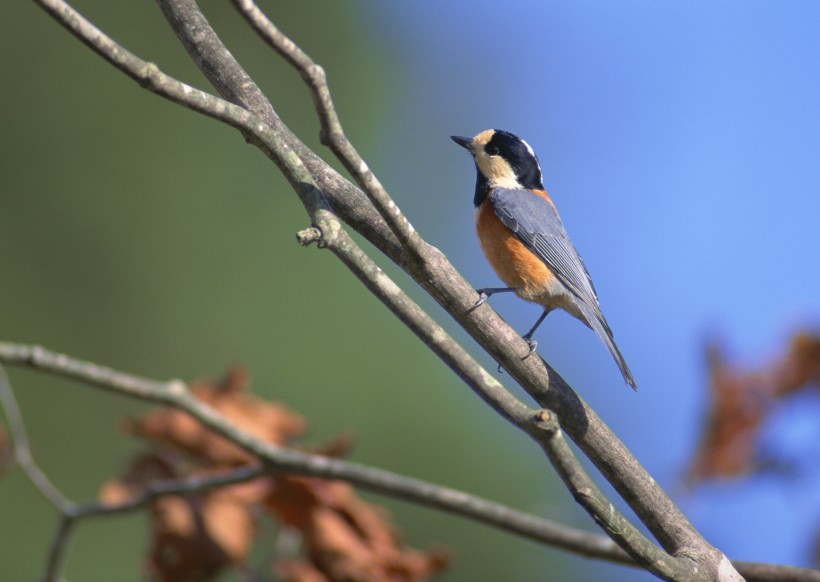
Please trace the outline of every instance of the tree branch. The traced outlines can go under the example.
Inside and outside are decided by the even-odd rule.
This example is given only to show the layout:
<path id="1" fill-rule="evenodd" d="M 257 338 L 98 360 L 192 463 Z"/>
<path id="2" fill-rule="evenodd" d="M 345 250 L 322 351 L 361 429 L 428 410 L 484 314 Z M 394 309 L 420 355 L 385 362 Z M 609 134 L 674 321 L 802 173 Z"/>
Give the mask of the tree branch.
<path id="1" fill-rule="evenodd" d="M 263 39 L 298 71 L 309 88 L 321 123 L 321 142 L 328 146 L 351 174 L 397 238 L 402 247 L 411 252 L 414 259 L 418 261 L 423 246 L 420 237 L 387 192 L 381 183 L 355 148 L 346 137 L 331 97 L 324 69 L 313 61 L 300 47 L 278 29 L 262 12 L 252 0 L 233 0 L 240 12 Z"/>
<path id="2" fill-rule="evenodd" d="M 406 258 L 406 253 L 396 237 L 364 194 L 354 185 L 344 178 L 302 142 L 279 118 L 270 102 L 216 34 L 194 0 L 156 0 L 164 15 L 186 50 L 203 74 L 223 98 L 248 110 L 274 130 L 310 171 L 320 190 L 328 194 L 328 200 L 333 208 L 343 220 L 361 234 L 366 233 L 365 237 L 400 265 Z M 287 178 L 288 168 L 280 159 L 271 158 Z"/>
<path id="3" fill-rule="evenodd" d="M 39 347 L 0 342 L 0 363 L 28 367 L 92 385 L 108 391 L 142 400 L 173 406 L 185 411 L 204 425 L 248 450 L 265 463 L 264 468 L 251 468 L 197 481 L 176 481 L 158 485 L 143 496 L 126 502 L 119 508 L 106 507 L 98 502 L 79 506 L 69 501 L 56 506 L 73 522 L 62 526 L 69 528 L 77 517 L 113 513 L 135 509 L 163 495 L 194 491 L 251 479 L 263 473 L 280 471 L 346 481 L 374 492 L 463 516 L 545 544 L 552 545 L 586 556 L 630 565 L 631 559 L 607 538 L 558 524 L 464 492 L 351 462 L 314 455 L 269 444 L 238 430 L 217 412 L 192 396 L 182 381 L 159 382 L 124 373 L 90 362 L 83 361 Z M 0 378 L 0 392 L 7 416 L 12 417 L 16 408 L 7 406 L 12 391 L 3 374 Z M 21 442 L 14 438 L 15 447 Z"/>
<path id="4" fill-rule="evenodd" d="M 71 503 L 48 478 L 34 461 L 31 451 L 30 444 L 21 413 L 4 368 L 0 365 L 0 401 L 5 412 L 13 447 L 13 457 L 16 463 L 40 493 L 56 508 L 60 511 L 66 511 L 71 507 Z"/>
<path id="5" fill-rule="evenodd" d="M 548 411 L 542 410 L 533 418 L 533 429 L 541 435 L 539 442 L 564 483 L 572 493 L 574 498 L 593 518 L 605 532 L 643 568 L 666 580 L 685 580 L 691 571 L 689 564 L 683 564 L 659 548 L 647 538 L 616 509 L 583 469 L 564 438 L 557 418 Z"/>

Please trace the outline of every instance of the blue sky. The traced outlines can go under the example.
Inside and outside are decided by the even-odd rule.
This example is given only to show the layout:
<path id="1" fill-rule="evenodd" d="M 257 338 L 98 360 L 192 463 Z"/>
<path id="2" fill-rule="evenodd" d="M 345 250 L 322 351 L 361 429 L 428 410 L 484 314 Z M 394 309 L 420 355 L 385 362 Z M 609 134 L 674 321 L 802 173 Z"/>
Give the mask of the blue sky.
<path id="1" fill-rule="evenodd" d="M 636 397 L 624 387 L 614 364 L 592 333 L 564 314 L 551 316 L 538 334 L 542 353 L 585 395 L 662 483 L 672 490 L 696 443 L 706 399 L 704 340 L 721 339 L 738 365 L 755 367 L 773 360 L 793 330 L 820 322 L 820 2 L 524 2 L 509 6 L 493 2 L 455 3 L 422 2 L 382 5 L 369 13 L 396 71 L 391 87 L 397 97 L 382 147 L 370 154 L 396 199 L 429 240 L 442 248 L 477 287 L 498 283 L 482 259 L 473 231 L 471 202 L 474 170 L 469 159 L 447 139 L 450 134 L 471 135 L 493 126 L 524 136 L 540 156 L 546 185 L 594 279 L 603 308 L 641 389 Z M 815 531 L 820 514 L 817 475 L 787 482 L 773 477 L 716 485 L 679 498 L 708 537 L 736 558 L 806 563 L 810 531 Z M 789 445 L 801 455 L 817 455 L 816 404 L 782 410 L 778 426 L 791 428 Z M 492 303 L 518 330 L 527 330 L 540 310 L 515 298 L 498 297 Z M 782 432 L 776 425 L 767 432 L 775 447 Z"/>

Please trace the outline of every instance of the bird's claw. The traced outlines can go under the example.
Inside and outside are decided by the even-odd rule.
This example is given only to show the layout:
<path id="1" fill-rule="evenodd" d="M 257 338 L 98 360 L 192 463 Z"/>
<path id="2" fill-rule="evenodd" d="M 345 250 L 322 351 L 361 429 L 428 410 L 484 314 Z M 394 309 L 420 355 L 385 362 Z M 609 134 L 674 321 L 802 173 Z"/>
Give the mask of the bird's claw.
<path id="1" fill-rule="evenodd" d="M 528 343 L 529 349 L 528 353 L 521 360 L 525 360 L 531 356 L 535 352 L 537 348 L 538 342 L 528 337 L 522 338 Z"/>
<path id="2" fill-rule="evenodd" d="M 489 296 L 484 289 L 478 289 L 477 292 L 479 296 L 478 300 L 474 304 L 469 311 L 473 311 L 474 310 L 486 302 Z"/>
<path id="3" fill-rule="evenodd" d="M 486 302 L 489 297 L 489 294 L 488 294 L 486 289 L 479 289 L 475 291 L 479 294 L 479 298 L 474 305 L 474 307 L 477 307 L 481 305 Z"/>

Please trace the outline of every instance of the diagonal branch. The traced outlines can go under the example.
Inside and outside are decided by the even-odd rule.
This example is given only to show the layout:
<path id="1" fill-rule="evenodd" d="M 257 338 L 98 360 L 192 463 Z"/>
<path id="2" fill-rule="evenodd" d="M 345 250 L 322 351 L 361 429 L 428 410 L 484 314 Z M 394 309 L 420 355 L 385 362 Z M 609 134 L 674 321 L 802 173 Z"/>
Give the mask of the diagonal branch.
<path id="1" fill-rule="evenodd" d="M 167 20 L 188 53 L 207 79 L 224 99 L 248 110 L 274 130 L 306 166 L 322 191 L 326 193 L 333 208 L 344 221 L 360 233 L 367 233 L 365 237 L 400 265 L 406 258 L 405 250 L 371 203 L 361 190 L 344 178 L 301 141 L 278 116 L 267 97 L 222 42 L 198 7 L 195 0 L 156 0 Z M 287 177 L 288 172 L 287 165 L 277 158 L 271 158 Z"/>
<path id="2" fill-rule="evenodd" d="M 328 146 L 351 174 L 395 235 L 403 247 L 412 253 L 417 260 L 423 247 L 420 237 L 387 192 L 381 183 L 346 136 L 332 100 L 324 69 L 313 61 L 300 47 L 278 29 L 264 14 L 252 0 L 234 0 L 235 5 L 250 24 L 265 41 L 297 70 L 310 89 L 321 125 L 321 142 Z"/>
<path id="3" fill-rule="evenodd" d="M 6 417 L 12 442 L 13 457 L 16 463 L 40 493 L 58 510 L 64 512 L 71 508 L 71 503 L 50 480 L 35 462 L 32 455 L 30 443 L 21 413 L 4 368 L 0 365 L 0 401 L 5 412 Z"/>
<path id="4" fill-rule="evenodd" d="M 685 580 L 690 572 L 688 565 L 682 564 L 658 548 L 618 511 L 583 469 L 564 438 L 557 418 L 548 411 L 542 410 L 534 417 L 532 430 L 537 431 L 540 444 L 561 478 L 576 500 L 618 545 L 622 548 L 643 568 L 666 580 Z"/>

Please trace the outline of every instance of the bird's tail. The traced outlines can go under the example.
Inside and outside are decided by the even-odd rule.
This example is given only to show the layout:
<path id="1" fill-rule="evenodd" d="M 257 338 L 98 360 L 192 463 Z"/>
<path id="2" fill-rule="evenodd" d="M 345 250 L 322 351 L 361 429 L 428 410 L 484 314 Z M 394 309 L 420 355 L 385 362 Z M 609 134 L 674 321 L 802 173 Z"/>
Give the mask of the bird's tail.
<path id="1" fill-rule="evenodd" d="M 578 302 L 581 309 L 589 325 L 596 333 L 607 348 L 616 362 L 622 374 L 625 381 L 631 388 L 637 392 L 637 385 L 625 360 L 614 340 L 612 332 L 600 309 L 594 309 L 585 304 Z"/>

